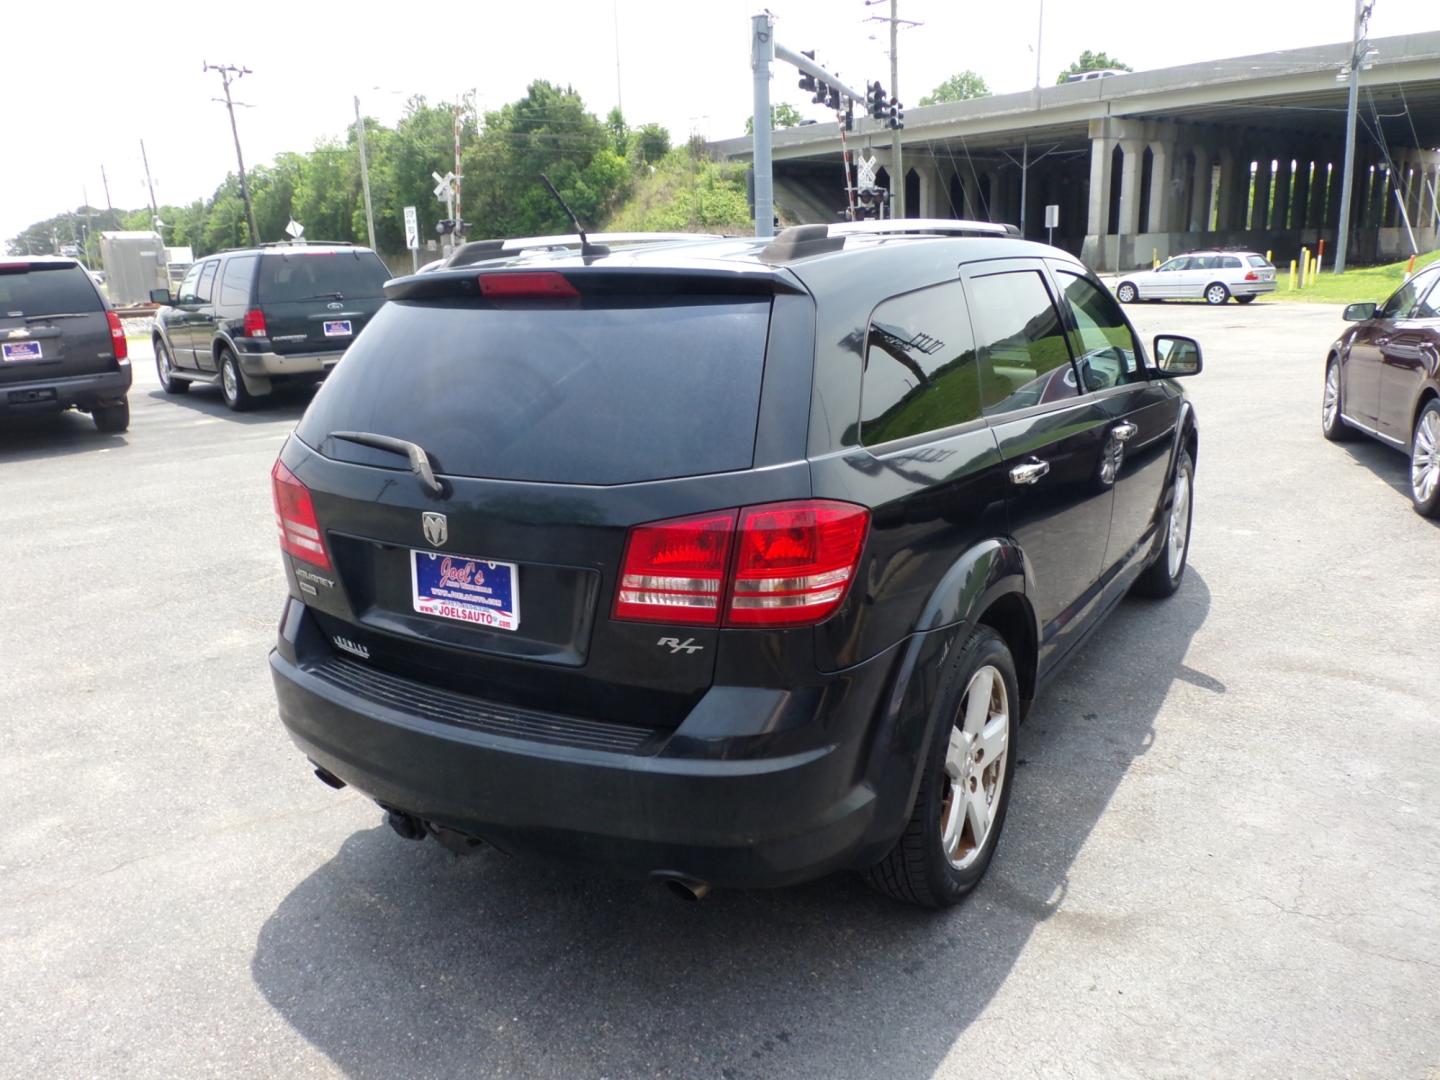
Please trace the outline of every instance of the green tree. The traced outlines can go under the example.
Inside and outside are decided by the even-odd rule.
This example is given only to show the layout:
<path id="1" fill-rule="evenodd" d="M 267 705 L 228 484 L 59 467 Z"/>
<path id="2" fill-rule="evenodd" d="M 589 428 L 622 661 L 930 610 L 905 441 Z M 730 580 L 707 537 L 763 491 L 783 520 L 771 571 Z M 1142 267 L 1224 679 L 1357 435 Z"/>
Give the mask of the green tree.
<path id="1" fill-rule="evenodd" d="M 920 99 L 919 105 L 924 106 L 982 98 L 990 96 L 991 92 L 983 77 L 968 69 L 952 76 L 938 86 L 929 94 Z"/>
<path id="2" fill-rule="evenodd" d="M 1102 51 L 1097 53 L 1086 49 L 1067 69 L 1060 72 L 1056 81 L 1057 85 L 1065 83 L 1070 75 L 1099 70 L 1111 69 L 1129 72 L 1134 70 L 1128 65 Z"/>
<path id="3" fill-rule="evenodd" d="M 771 106 L 772 130 L 798 126 L 803 118 L 797 108 L 787 103 L 779 103 Z M 746 118 L 745 131 L 747 135 L 754 133 L 753 116 Z"/>
<path id="4" fill-rule="evenodd" d="M 657 162 L 670 152 L 671 145 L 670 136 L 667 129 L 657 123 L 648 123 L 631 132 L 627 153 L 627 157 L 633 165 L 645 165 Z"/>

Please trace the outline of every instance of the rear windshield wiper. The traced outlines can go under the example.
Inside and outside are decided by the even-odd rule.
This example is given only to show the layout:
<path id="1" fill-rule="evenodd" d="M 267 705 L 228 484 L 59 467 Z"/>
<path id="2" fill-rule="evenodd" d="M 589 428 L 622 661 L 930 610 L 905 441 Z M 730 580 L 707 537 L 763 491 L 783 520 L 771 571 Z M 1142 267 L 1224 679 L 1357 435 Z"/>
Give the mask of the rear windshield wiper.
<path id="1" fill-rule="evenodd" d="M 87 317 L 92 314 L 98 314 L 98 312 L 71 312 L 69 313 L 59 313 L 30 315 L 25 317 L 26 322 L 47 320 L 81 318 Z"/>
<path id="2" fill-rule="evenodd" d="M 372 433 L 348 431 L 331 432 L 329 437 L 405 456 L 409 459 L 411 470 L 431 497 L 441 499 L 448 497 L 448 489 L 444 482 L 436 478 L 431 461 L 424 449 L 415 443 L 400 439 Z"/>
<path id="3" fill-rule="evenodd" d="M 344 300 L 344 294 L 339 291 L 332 291 L 313 295 L 302 298 L 306 300 L 323 299 Z"/>

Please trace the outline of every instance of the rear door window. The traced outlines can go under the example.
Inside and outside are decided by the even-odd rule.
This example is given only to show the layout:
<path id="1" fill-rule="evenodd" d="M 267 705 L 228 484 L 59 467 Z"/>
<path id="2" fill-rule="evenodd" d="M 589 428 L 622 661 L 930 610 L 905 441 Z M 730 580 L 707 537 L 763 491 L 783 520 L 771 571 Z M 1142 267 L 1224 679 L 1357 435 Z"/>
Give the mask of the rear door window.
<path id="1" fill-rule="evenodd" d="M 225 265 L 218 303 L 225 307 L 241 307 L 249 304 L 251 276 L 257 256 L 250 255 L 233 257 Z"/>
<path id="2" fill-rule="evenodd" d="M 745 469 L 752 463 L 771 302 L 768 297 L 685 297 L 622 297 L 560 305 L 527 301 L 495 306 L 459 301 L 391 301 L 379 311 L 317 394 L 296 432 L 305 443 L 334 457 L 392 468 L 406 468 L 403 459 L 325 438 L 335 430 L 357 430 L 415 441 L 438 461 L 438 471 L 452 475 L 579 484 L 615 484 Z"/>
<path id="3" fill-rule="evenodd" d="M 0 269 L 0 315 L 13 317 L 98 312 L 104 309 L 99 297 L 85 270 L 77 264 L 62 264 L 40 267 L 45 264 L 30 264 L 28 269 Z"/>
<path id="4" fill-rule="evenodd" d="M 862 397 L 861 442 L 868 446 L 951 427 L 983 417 L 977 356 L 963 286 L 956 280 L 882 302 L 872 317 L 867 340 Z"/>
<path id="5" fill-rule="evenodd" d="M 358 299 L 383 297 L 383 286 L 389 275 L 382 261 L 373 252 L 334 251 L 265 253 L 260 258 L 258 297 L 260 302 L 295 302 L 344 298 Z"/>
<path id="6" fill-rule="evenodd" d="M 1079 388 L 1060 317 L 1041 272 L 1028 270 L 997 274 L 972 279 L 971 292 L 979 346 L 983 403 L 986 415 L 995 415 L 1078 396 Z"/>

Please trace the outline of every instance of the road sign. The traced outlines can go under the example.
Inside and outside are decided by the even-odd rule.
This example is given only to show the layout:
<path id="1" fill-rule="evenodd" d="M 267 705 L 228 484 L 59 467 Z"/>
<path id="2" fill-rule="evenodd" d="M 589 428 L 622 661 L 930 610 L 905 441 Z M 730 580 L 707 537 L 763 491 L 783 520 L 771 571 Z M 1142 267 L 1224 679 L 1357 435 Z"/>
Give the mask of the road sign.
<path id="1" fill-rule="evenodd" d="M 436 198 L 441 201 L 448 201 L 453 195 L 453 184 L 456 178 L 454 172 L 448 172 L 443 177 L 437 172 L 432 172 L 432 176 L 436 181 L 436 186 L 433 191 Z"/>
<path id="2" fill-rule="evenodd" d="M 406 247 L 410 249 L 417 249 L 419 245 L 418 221 L 416 207 L 408 206 L 404 208 L 404 217 L 406 241 Z"/>
<path id="3" fill-rule="evenodd" d="M 1060 207 L 1056 204 L 1050 204 L 1045 207 L 1045 227 L 1051 229 L 1055 228 L 1059 226 L 1059 213 Z"/>
<path id="4" fill-rule="evenodd" d="M 297 222 L 292 218 L 284 230 L 287 235 L 296 240 L 300 239 L 304 231 L 304 227 Z"/>

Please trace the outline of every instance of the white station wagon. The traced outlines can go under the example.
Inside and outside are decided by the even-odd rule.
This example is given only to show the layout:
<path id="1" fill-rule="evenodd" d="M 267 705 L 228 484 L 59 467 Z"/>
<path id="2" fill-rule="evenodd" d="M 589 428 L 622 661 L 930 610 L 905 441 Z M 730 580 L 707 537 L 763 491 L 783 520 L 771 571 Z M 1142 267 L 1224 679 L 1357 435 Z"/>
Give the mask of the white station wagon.
<path id="1" fill-rule="evenodd" d="M 1115 295 L 1123 304 L 1142 300 L 1183 299 L 1203 299 L 1213 305 L 1223 304 L 1232 297 L 1240 304 L 1249 304 L 1258 295 L 1275 291 L 1275 267 L 1262 254 L 1240 251 L 1198 251 L 1169 258 L 1155 270 L 1134 272 L 1123 277 L 1115 288 Z"/>

